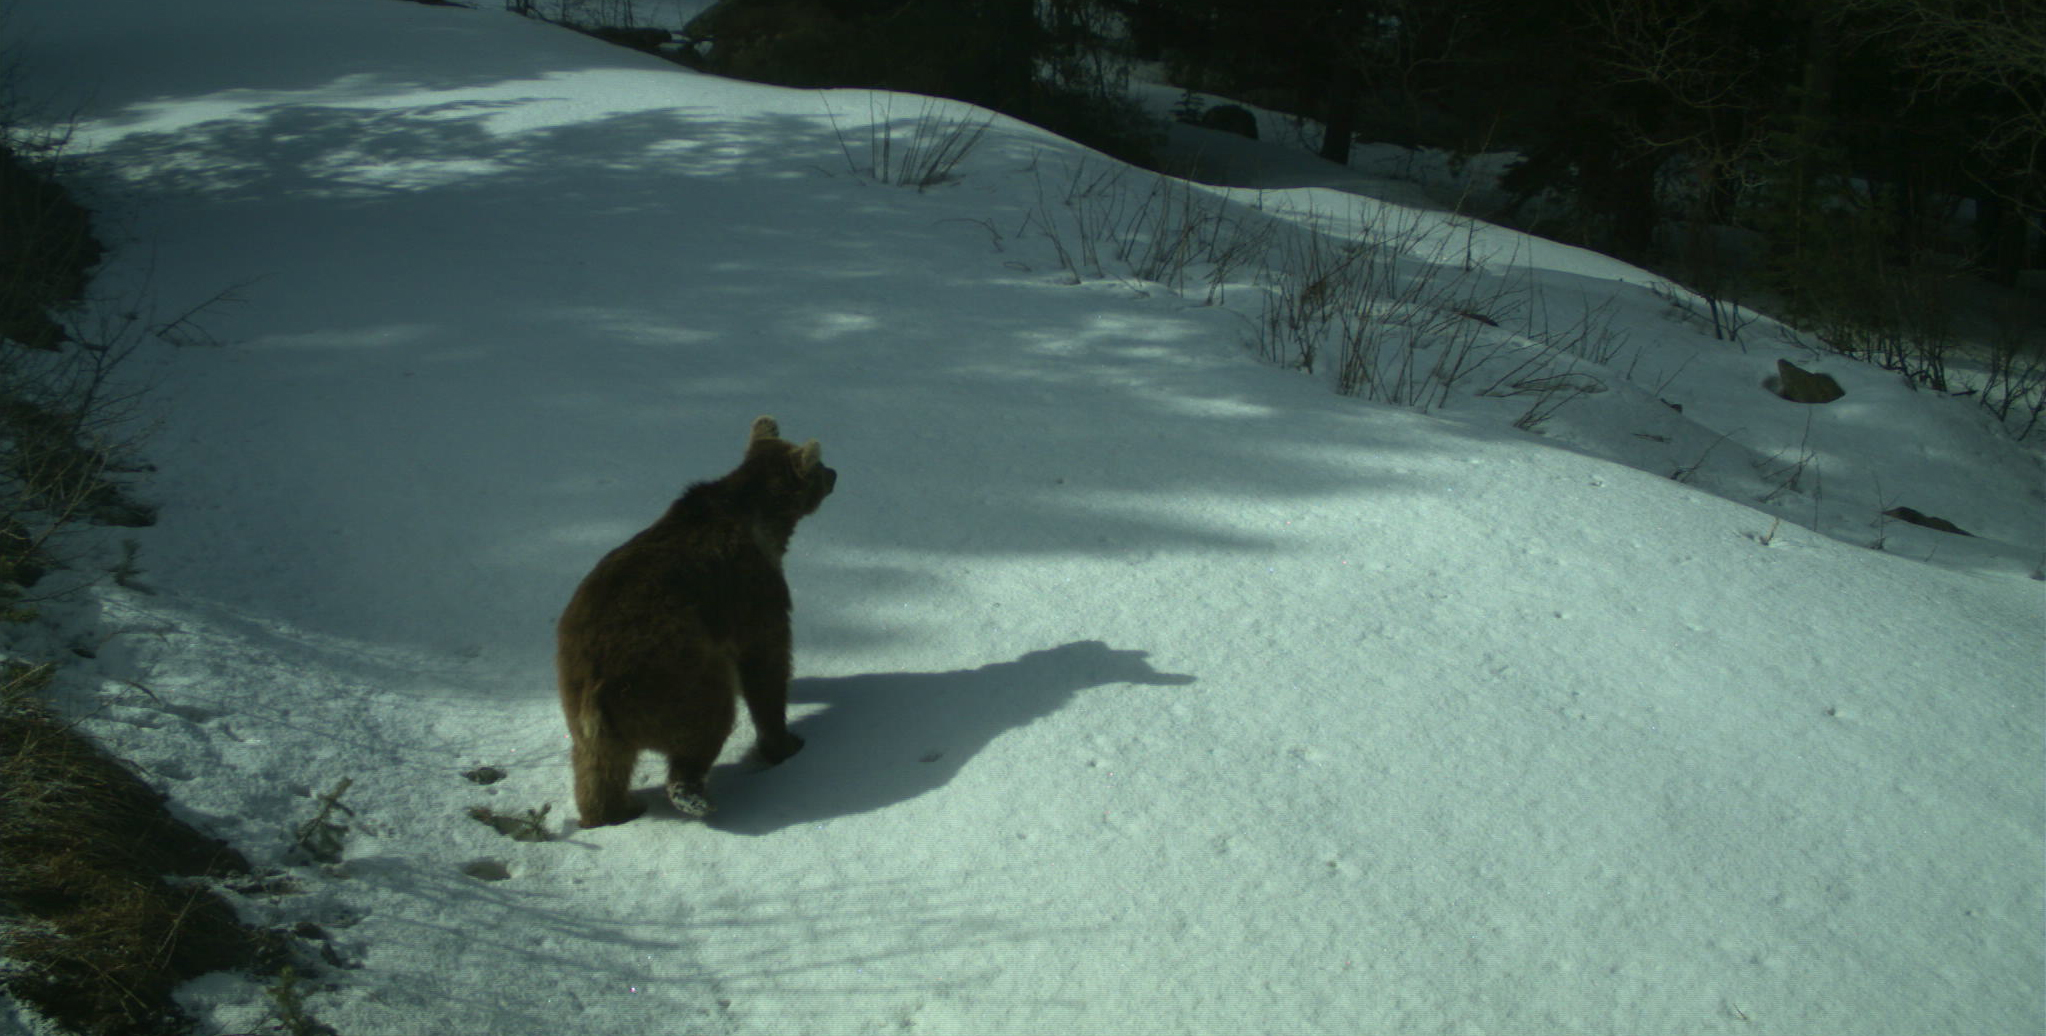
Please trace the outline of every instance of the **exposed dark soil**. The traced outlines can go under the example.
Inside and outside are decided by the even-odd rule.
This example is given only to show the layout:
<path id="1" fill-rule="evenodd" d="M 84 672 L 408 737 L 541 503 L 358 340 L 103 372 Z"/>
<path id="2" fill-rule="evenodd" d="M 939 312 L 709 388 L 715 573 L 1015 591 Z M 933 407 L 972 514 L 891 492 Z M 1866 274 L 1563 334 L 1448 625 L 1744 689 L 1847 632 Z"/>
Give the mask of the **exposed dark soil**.
<path id="1" fill-rule="evenodd" d="M 248 862 L 231 847 L 188 826 L 166 811 L 164 798 L 48 710 L 37 691 L 48 670 L 16 668 L 9 672 L 0 706 L 0 838 L 8 847 L 0 862 L 0 909 L 11 916 L 6 954 L 25 967 L 4 983 L 7 991 L 67 1028 L 95 1036 L 184 1033 L 191 1023 L 170 997 L 176 985 L 216 970 L 274 971 L 285 959 L 280 937 L 241 925 L 232 907 L 200 881 L 247 875 Z"/>

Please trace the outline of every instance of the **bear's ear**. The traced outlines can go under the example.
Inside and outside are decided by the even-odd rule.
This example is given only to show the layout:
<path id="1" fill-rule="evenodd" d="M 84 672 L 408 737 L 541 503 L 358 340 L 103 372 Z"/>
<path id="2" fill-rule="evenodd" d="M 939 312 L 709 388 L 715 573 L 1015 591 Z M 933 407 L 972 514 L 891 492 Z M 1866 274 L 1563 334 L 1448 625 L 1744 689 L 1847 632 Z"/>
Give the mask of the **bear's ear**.
<path id="1" fill-rule="evenodd" d="M 766 439 L 779 438 L 778 424 L 772 416 L 763 415 L 758 417 L 753 421 L 749 433 L 748 442 L 749 448 L 753 443 Z"/>
<path id="2" fill-rule="evenodd" d="M 821 464 L 821 444 L 814 439 L 805 443 L 799 450 L 796 457 L 797 470 L 806 475 L 816 470 Z"/>

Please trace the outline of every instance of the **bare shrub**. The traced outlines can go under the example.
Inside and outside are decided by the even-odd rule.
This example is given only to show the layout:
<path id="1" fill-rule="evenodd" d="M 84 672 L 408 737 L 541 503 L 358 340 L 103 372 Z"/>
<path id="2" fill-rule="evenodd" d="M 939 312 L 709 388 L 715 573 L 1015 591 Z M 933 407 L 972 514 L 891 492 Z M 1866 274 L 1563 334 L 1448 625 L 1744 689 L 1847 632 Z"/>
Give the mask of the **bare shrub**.
<path id="1" fill-rule="evenodd" d="M 2026 439 L 2040 426 L 2042 415 L 2046 415 L 2046 334 L 2021 311 L 1999 313 L 1993 332 L 1987 367 L 1977 399 L 2017 438 Z"/>
<path id="2" fill-rule="evenodd" d="M 1465 381 L 1484 370 L 1498 371 L 1483 395 L 1513 395 L 1528 391 L 1538 376 L 1556 376 L 1523 422 L 1532 428 L 1563 403 L 1585 393 L 1563 389 L 1587 383 L 1573 360 L 1605 365 L 1617 359 L 1626 340 L 1611 328 L 1614 303 L 1589 301 L 1576 317 L 1553 317 L 1546 295 L 1534 287 L 1532 269 L 1515 264 L 1510 256 L 1497 266 L 1465 249 L 1459 260 L 1454 240 L 1429 233 L 1419 212 L 1402 219 L 1378 220 L 1371 234 L 1346 242 L 1318 232 L 1295 236 L 1275 252 L 1277 264 L 1262 271 L 1269 294 L 1256 348 L 1264 359 L 1309 371 L 1331 363 L 1338 392 L 1425 410 L 1443 407 Z"/>
<path id="3" fill-rule="evenodd" d="M 1185 181 L 1083 162 L 1048 182 L 1042 170 L 1033 170 L 1038 201 L 1014 236 L 1036 231 L 1049 245 L 1069 284 L 1092 279 L 1120 279 L 1217 304 L 1231 285 L 1247 286 L 1264 297 L 1251 340 L 1261 360 L 1307 372 L 1328 371 L 1341 393 L 1424 410 L 1439 408 L 1481 370 L 1493 373 L 1490 395 L 1539 395 L 1521 424 L 1532 429 L 1570 400 L 1605 388 L 1586 367 L 1605 367 L 1622 359 L 1628 339 L 1613 327 L 1616 300 L 1584 297 L 1579 308 L 1554 303 L 1534 285 L 1533 270 L 1510 256 L 1482 256 L 1474 246 L 1475 225 L 1446 231 L 1431 224 L 1432 215 L 1382 206 L 1377 218 L 1349 220 L 1371 227 L 1366 234 L 1346 240 L 1315 226 L 1296 226 Z M 1146 190 L 1130 190 L 1128 174 L 1152 177 Z"/>
<path id="4" fill-rule="evenodd" d="M 893 94 L 869 94 L 864 163 L 857 159 L 834 113 L 827 112 L 848 168 L 854 175 L 889 184 L 914 187 L 920 191 L 954 181 L 956 168 L 981 140 L 994 116 L 970 117 L 946 116 L 944 104 L 925 98 L 917 115 L 904 130 L 892 116 Z"/>
<path id="5" fill-rule="evenodd" d="M 1204 305 L 1224 302 L 1228 285 L 1245 269 L 1264 262 L 1278 228 L 1273 220 L 1186 181 L 1114 165 L 1094 166 L 1085 160 L 1064 171 L 1064 191 L 1048 192 L 1041 172 L 1035 172 L 1038 204 L 1025 220 L 1024 231 L 1034 226 L 1049 242 L 1072 283 L 1087 279 L 1113 279 L 1161 286 L 1173 294 L 1191 298 L 1197 290 Z M 1128 176 L 1149 178 L 1142 193 L 1129 189 Z"/>

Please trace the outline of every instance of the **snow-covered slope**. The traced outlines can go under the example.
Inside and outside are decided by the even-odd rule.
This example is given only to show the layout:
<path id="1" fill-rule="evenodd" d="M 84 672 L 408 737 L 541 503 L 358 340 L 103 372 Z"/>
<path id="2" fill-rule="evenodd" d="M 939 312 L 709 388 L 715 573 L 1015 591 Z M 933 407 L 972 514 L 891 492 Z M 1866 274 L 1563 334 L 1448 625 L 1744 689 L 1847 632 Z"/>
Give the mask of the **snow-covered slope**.
<path id="1" fill-rule="evenodd" d="M 1761 390 L 1778 354 L 1736 349 L 1671 318 L 1640 270 L 1488 228 L 1473 230 L 1546 292 L 1607 299 L 1640 355 L 1531 436 L 1509 427 L 1526 400 L 1461 399 L 1431 414 L 1357 400 L 1250 356 L 1251 289 L 1216 307 L 1125 277 L 1072 279 L 1034 213 L 1107 160 L 1000 117 L 950 184 L 919 192 L 861 176 L 873 120 L 959 107 L 725 82 L 499 12 L 362 0 L 21 1 L 14 17 L 31 96 L 79 115 L 80 180 L 123 240 L 106 287 L 180 304 L 234 289 L 200 321 L 216 342 L 144 355 L 161 421 L 150 448 L 162 523 L 138 534 L 147 595 L 109 586 L 92 596 L 97 657 L 70 666 L 68 704 L 210 829 L 301 879 L 301 893 L 241 900 L 252 919 L 322 925 L 331 960 L 307 1006 L 343 1033 L 1369 1032 L 1862 1033 L 2041 1029 L 2043 792 L 2039 464 L 1967 410 L 1834 361 L 1850 398 L 1815 411 Z M 800 757 L 753 772 L 735 736 L 707 825 L 667 812 L 592 832 L 569 824 L 567 744 L 550 681 L 551 621 L 584 571 L 689 483 L 730 468 L 756 413 L 822 442 L 840 488 L 794 541 Z M 1411 215 L 1305 188 L 1229 194 L 1296 234 L 1309 217 L 1346 235 Z M 343 776 L 354 815 L 341 864 L 315 867 L 289 853 L 290 833 Z M 222 1032 L 257 1027 L 267 1006 L 256 983 L 222 974 L 190 987 L 191 1006 Z M 1873 523 L 1876 496 L 1910 483 L 1982 542 Z M 514 842 L 464 814 L 546 805 L 556 841 Z M 1757 460 L 1825 453 L 1824 494 Z M 504 864 L 501 882 L 464 874 L 479 859 Z"/>

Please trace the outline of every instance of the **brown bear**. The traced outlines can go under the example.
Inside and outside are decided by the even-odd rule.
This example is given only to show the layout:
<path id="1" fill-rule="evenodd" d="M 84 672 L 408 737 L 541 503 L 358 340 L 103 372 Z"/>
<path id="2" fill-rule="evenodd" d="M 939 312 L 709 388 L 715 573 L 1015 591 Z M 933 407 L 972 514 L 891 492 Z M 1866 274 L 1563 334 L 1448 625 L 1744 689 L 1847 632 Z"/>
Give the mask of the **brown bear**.
<path id="1" fill-rule="evenodd" d="M 627 822 L 644 810 L 627 792 L 641 750 L 664 752 L 668 761 L 667 796 L 688 817 L 710 812 L 705 781 L 735 723 L 735 698 L 743 696 L 756 732 L 758 754 L 771 765 L 793 756 L 804 744 L 786 726 L 787 685 L 791 674 L 790 596 L 781 561 L 798 520 L 814 512 L 835 486 L 836 472 L 821 463 L 821 449 L 815 439 L 799 447 L 781 439 L 775 419 L 763 415 L 752 423 L 743 463 L 721 479 L 691 485 L 658 521 L 601 559 L 575 592 L 558 624 L 557 665 L 562 704 L 570 731 L 576 802 L 583 828 Z"/>

